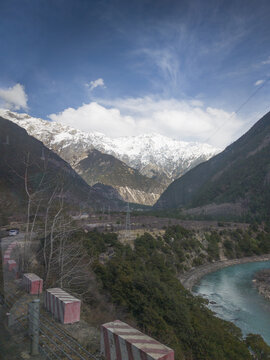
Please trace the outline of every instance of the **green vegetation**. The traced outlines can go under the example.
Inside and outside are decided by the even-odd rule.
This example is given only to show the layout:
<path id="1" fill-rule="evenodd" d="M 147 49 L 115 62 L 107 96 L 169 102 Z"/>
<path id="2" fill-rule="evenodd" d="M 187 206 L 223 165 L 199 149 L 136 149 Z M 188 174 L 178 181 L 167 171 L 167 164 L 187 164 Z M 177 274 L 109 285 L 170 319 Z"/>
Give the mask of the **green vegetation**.
<path id="1" fill-rule="evenodd" d="M 254 357 L 258 360 L 265 360 L 270 359 L 270 348 L 264 341 L 260 335 L 250 334 L 246 337 L 246 338 L 245 342 L 254 355 Z"/>
<path id="2" fill-rule="evenodd" d="M 248 231 L 245 232 L 239 229 L 232 231 L 221 231 L 222 235 L 225 239 L 223 243 L 225 255 L 229 258 L 239 258 L 245 256 L 262 255 L 270 252 L 270 234 L 268 229 L 265 225 L 264 229 L 253 231 L 251 226 Z"/>
<path id="3" fill-rule="evenodd" d="M 263 354 L 268 354 L 269 348 L 262 340 L 250 335 L 246 341 L 242 339 L 241 332 L 237 327 L 230 323 L 214 317 L 211 311 L 206 308 L 204 299 L 194 297 L 186 290 L 182 286 L 177 278 L 178 273 L 182 271 L 186 263 L 193 258 L 193 266 L 209 260 L 218 258 L 218 244 L 223 242 L 229 233 L 208 232 L 204 238 L 205 246 L 198 240 L 195 233 L 178 226 L 173 226 L 167 229 L 164 236 L 155 238 L 147 233 L 135 240 L 133 250 L 130 246 L 119 243 L 115 234 L 93 232 L 86 234 L 82 233 L 77 236 L 83 236 L 85 246 L 88 252 L 94 259 L 93 268 L 103 290 L 115 305 L 130 316 L 131 320 L 136 321 L 138 327 L 143 331 L 169 346 L 175 350 L 177 360 L 184 359 L 227 359 L 247 360 L 254 358 L 249 351 L 250 348 L 256 355 L 259 350 Z M 262 230 L 256 237 L 250 228 L 249 232 L 233 232 L 232 240 L 226 242 L 225 249 L 233 255 L 242 253 L 244 254 L 262 251 L 264 242 L 268 243 L 268 234 Z M 243 245 L 247 235 L 251 238 L 249 246 Z M 255 357 L 262 360 L 267 357 Z M 102 255 L 103 261 L 99 261 Z"/>
<path id="4" fill-rule="evenodd" d="M 248 206 L 249 210 L 246 216 L 247 220 L 252 219 L 260 220 L 269 218 L 270 206 L 270 189 L 267 181 L 269 174 L 269 145 L 262 150 L 259 151 L 252 156 L 239 158 L 239 160 L 232 163 L 222 176 L 218 177 L 214 182 L 212 179 L 203 186 L 198 192 L 192 201 L 192 206 L 199 206 L 210 202 L 221 203 L 236 202 L 237 200 L 246 199 L 248 202 Z"/>
<path id="5" fill-rule="evenodd" d="M 221 240 L 221 239 L 220 235 L 216 232 L 212 232 L 212 233 L 206 235 L 206 237 L 208 241 L 208 246 L 207 250 L 209 257 L 210 260 L 219 260 L 219 247 L 218 245 Z"/>

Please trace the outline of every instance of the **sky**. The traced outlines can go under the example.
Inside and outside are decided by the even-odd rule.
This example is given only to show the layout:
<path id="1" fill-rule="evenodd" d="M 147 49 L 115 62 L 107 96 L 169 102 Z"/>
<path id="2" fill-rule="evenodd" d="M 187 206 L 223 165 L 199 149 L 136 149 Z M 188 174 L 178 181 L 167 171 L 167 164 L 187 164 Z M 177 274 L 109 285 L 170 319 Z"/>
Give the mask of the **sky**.
<path id="1" fill-rule="evenodd" d="M 263 0 L 110 0 L 0 0 L 0 107 L 67 124 L 85 131 L 98 131 L 112 137 L 156 132 L 180 140 L 206 142 L 218 147 L 224 147 L 236 139 L 270 109 L 269 97 L 270 93 L 270 1 Z"/>

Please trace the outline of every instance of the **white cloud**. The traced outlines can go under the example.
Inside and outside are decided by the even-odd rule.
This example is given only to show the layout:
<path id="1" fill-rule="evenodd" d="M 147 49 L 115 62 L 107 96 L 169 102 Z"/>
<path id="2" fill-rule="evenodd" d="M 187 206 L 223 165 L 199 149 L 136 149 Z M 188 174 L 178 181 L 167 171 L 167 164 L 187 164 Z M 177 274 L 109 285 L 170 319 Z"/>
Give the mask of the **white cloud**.
<path id="1" fill-rule="evenodd" d="M 201 100 L 199 100 L 193 99 L 195 100 L 191 100 L 190 103 L 192 106 L 202 107 L 204 104 Z"/>
<path id="2" fill-rule="evenodd" d="M 28 98 L 23 86 L 18 83 L 12 87 L 4 89 L 5 88 L 0 88 L 0 104 L 4 107 L 11 110 L 15 110 L 26 109 L 28 108 L 27 104 Z"/>
<path id="3" fill-rule="evenodd" d="M 254 86 L 258 86 L 264 83 L 266 81 L 262 80 L 257 80 L 254 84 Z"/>
<path id="4" fill-rule="evenodd" d="M 102 106 L 95 102 L 91 102 L 90 104 L 85 104 L 80 107 L 76 109 L 72 108 L 67 108 L 62 112 L 58 114 L 51 114 L 49 117 L 51 120 L 60 122 L 76 128 L 80 129 L 84 131 L 99 131 L 111 136 L 117 136 L 120 131 L 120 135 L 124 135 L 128 133 L 133 129 L 135 125 L 134 120 L 130 117 L 121 115 L 119 109 L 114 108 L 108 109 Z"/>
<path id="5" fill-rule="evenodd" d="M 267 60 L 263 61 L 262 62 L 263 66 L 264 65 L 270 64 L 270 55 Z"/>
<path id="6" fill-rule="evenodd" d="M 176 87 L 178 85 L 179 81 L 180 72 L 179 71 L 180 66 L 178 57 L 175 51 L 170 50 L 165 48 L 156 50 L 152 48 L 143 48 L 136 51 L 135 54 L 137 56 L 143 56 L 149 63 L 149 65 L 156 67 L 160 73 L 160 74 L 165 81 L 170 87 L 172 86 Z"/>
<path id="7" fill-rule="evenodd" d="M 206 141 L 214 146 L 223 147 L 227 145 L 239 135 L 244 125 L 243 121 L 233 113 L 229 113 L 221 109 L 210 107 L 204 107 L 201 102 L 193 101 L 181 101 L 174 99 L 169 99 L 165 100 L 150 96 L 142 98 L 133 98 L 109 100 L 102 100 L 83 105 L 77 109 L 69 108 L 58 114 L 52 114 L 48 117 L 54 121 L 60 122 L 88 132 L 95 131 L 101 132 L 112 137 L 136 135 L 144 133 L 150 133 L 154 132 L 180 140 L 204 142 Z"/>
<path id="8" fill-rule="evenodd" d="M 98 87 L 105 87 L 105 84 L 103 79 L 101 78 L 100 77 L 99 79 L 92 81 L 88 84 L 85 85 L 90 88 L 90 92 L 91 91 Z"/>

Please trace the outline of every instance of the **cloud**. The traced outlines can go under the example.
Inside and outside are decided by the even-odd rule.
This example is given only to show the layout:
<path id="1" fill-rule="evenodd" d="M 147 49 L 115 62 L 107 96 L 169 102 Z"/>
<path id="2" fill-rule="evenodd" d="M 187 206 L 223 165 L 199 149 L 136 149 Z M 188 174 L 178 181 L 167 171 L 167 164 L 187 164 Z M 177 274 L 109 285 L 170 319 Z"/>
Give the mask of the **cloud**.
<path id="1" fill-rule="evenodd" d="M 159 73 L 165 82 L 172 86 L 176 87 L 179 81 L 180 72 L 179 71 L 180 66 L 177 54 L 175 50 L 166 49 L 166 48 L 161 49 L 145 48 L 135 50 L 134 54 L 138 57 L 143 57 L 144 61 L 146 60 L 146 63 L 152 67 L 155 66 Z M 145 61 L 144 64 L 145 66 Z"/>
<path id="2" fill-rule="evenodd" d="M 85 85 L 90 88 L 90 91 L 92 91 L 96 88 L 98 87 L 102 87 L 105 88 L 105 84 L 103 79 L 102 78 L 98 78 L 97 80 L 92 81 L 88 84 Z"/>
<path id="3" fill-rule="evenodd" d="M 18 83 L 12 87 L 6 89 L 0 88 L 0 105 L 10 110 L 18 110 L 23 109 L 27 110 L 28 108 L 27 104 L 28 98 L 23 86 Z"/>
<path id="4" fill-rule="evenodd" d="M 257 80 L 254 84 L 254 86 L 258 86 L 264 83 L 266 81 L 264 80 Z"/>
<path id="5" fill-rule="evenodd" d="M 113 137 L 136 135 L 155 132 L 175 139 L 189 141 L 207 142 L 218 147 L 224 147 L 236 139 L 235 134 L 240 132 L 243 128 L 244 124 L 242 120 L 233 113 L 229 113 L 221 109 L 210 107 L 206 107 L 201 103 L 193 100 L 187 101 L 181 101 L 174 99 L 161 99 L 151 96 L 140 98 L 133 98 L 109 100 L 99 100 L 99 102 L 92 102 L 88 104 L 84 104 L 77 109 L 69 108 L 58 114 L 52 114 L 48 117 L 54 121 L 60 122 L 87 132 L 97 131 Z"/>
<path id="6" fill-rule="evenodd" d="M 135 125 L 134 120 L 130 117 L 121 115 L 119 109 L 114 108 L 108 109 L 102 106 L 95 102 L 91 102 L 90 104 L 85 104 L 80 107 L 76 109 L 72 108 L 67 108 L 62 112 L 58 114 L 53 114 L 49 115 L 49 118 L 54 121 L 60 122 L 81 130 L 86 131 L 98 131 L 106 134 L 115 137 L 119 135 L 125 135 L 134 129 Z"/>
<path id="7" fill-rule="evenodd" d="M 261 62 L 261 64 L 265 65 L 270 64 L 270 55 L 267 60 Z"/>

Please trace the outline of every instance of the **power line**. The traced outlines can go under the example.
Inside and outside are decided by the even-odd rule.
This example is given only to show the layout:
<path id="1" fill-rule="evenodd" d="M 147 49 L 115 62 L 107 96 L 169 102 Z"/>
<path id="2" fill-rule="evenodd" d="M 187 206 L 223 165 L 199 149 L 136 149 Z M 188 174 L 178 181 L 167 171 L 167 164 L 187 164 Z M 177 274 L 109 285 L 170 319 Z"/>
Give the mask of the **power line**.
<path id="1" fill-rule="evenodd" d="M 224 123 L 213 132 L 208 138 L 203 141 L 207 143 L 214 135 L 215 135 L 226 125 L 230 122 L 233 117 L 233 116 L 237 115 L 248 102 L 264 87 L 270 81 L 270 77 L 267 79 L 266 79 L 264 83 L 260 86 L 252 93 L 248 97 L 236 110 L 237 111 L 232 112 L 226 123 Z"/>

